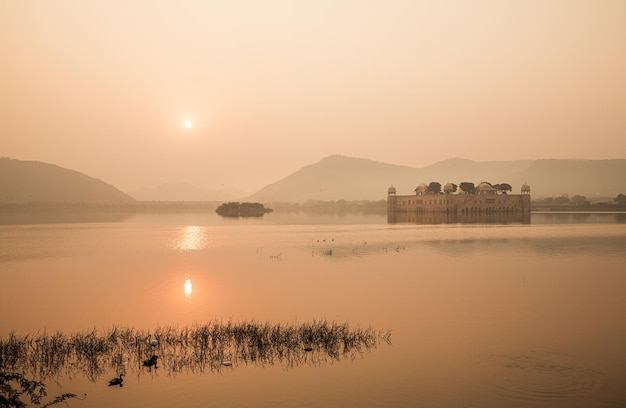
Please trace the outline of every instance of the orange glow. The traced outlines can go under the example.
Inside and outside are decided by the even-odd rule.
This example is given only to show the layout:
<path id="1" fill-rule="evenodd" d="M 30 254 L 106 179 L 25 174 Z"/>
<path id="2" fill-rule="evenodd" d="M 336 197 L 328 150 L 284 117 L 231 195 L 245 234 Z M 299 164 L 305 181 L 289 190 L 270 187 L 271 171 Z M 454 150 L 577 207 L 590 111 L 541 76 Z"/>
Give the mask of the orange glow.
<path id="1" fill-rule="evenodd" d="M 281 2 L 246 1 L 243 13 L 240 2 L 194 1 L 142 1 L 122 2 L 0 1 L 0 46 L 3 63 L 0 79 L 2 123 L 1 156 L 50 163 L 96 177 L 127 193 L 173 181 L 185 182 L 201 188 L 232 188 L 249 194 L 333 153 L 420 168 L 457 156 L 475 161 L 582 158 L 587 159 L 624 158 L 625 139 L 626 1 L 432 1 L 366 2 L 344 1 Z"/>
<path id="2" fill-rule="evenodd" d="M 184 286 L 184 293 L 186 297 L 190 297 L 192 294 L 192 283 L 190 278 L 187 278 L 183 286 Z"/>
<path id="3" fill-rule="evenodd" d="M 186 226 L 180 230 L 176 239 L 175 244 L 176 249 L 183 251 L 199 250 L 207 247 L 209 240 L 207 236 L 206 229 L 205 227 L 195 226 Z"/>

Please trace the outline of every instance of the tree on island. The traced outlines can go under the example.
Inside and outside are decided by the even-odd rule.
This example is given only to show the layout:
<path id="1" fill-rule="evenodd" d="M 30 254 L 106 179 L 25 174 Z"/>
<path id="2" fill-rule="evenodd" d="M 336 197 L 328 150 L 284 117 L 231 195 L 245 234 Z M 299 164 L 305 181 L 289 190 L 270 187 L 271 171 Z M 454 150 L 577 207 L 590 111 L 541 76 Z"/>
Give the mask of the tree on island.
<path id="1" fill-rule="evenodd" d="M 459 188 L 468 194 L 474 194 L 475 192 L 475 187 L 474 183 L 470 182 L 461 182 L 459 186 Z"/>
<path id="2" fill-rule="evenodd" d="M 227 203 L 223 203 L 215 210 L 219 215 L 227 217 L 258 217 L 262 216 L 266 213 L 272 212 L 273 210 L 265 207 L 260 203 L 252 203 L 246 202 L 242 203 L 236 202 L 231 202 Z"/>
<path id="3" fill-rule="evenodd" d="M 441 191 L 441 184 L 438 182 L 430 182 L 428 186 L 428 191 L 433 194 L 439 194 Z"/>
<path id="4" fill-rule="evenodd" d="M 512 187 L 510 184 L 506 183 L 500 183 L 502 184 L 497 184 L 492 186 L 497 190 L 498 193 L 505 194 L 512 191 Z"/>
<path id="5" fill-rule="evenodd" d="M 620 206 L 626 206 L 626 195 L 619 193 L 614 199 L 615 203 Z"/>
<path id="6" fill-rule="evenodd" d="M 570 204 L 570 200 L 568 196 L 566 195 L 561 195 L 563 196 L 555 197 L 553 203 L 555 204 L 559 204 L 561 205 Z"/>
<path id="7" fill-rule="evenodd" d="M 575 195 L 570 198 L 571 202 L 577 206 L 581 206 L 590 204 L 586 196 L 580 195 Z"/>

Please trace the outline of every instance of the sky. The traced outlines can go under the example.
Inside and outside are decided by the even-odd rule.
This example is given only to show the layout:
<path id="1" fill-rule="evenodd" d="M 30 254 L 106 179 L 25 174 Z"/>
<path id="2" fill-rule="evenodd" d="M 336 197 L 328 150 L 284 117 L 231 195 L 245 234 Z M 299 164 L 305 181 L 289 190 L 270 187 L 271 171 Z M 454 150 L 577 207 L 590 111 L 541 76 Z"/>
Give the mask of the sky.
<path id="1" fill-rule="evenodd" d="M 339 0 L 291 1 L 228 1 L 2 0 L 0 10 L 0 156 L 51 163 L 88 174 L 128 192 L 165 183 L 188 182 L 205 189 L 238 188 L 251 193 L 329 155 L 338 154 L 395 164 L 423 167 L 454 156 L 479 161 L 554 158 L 608 159 L 626 157 L 626 1 L 591 0 L 467 1 L 355 1 Z"/>

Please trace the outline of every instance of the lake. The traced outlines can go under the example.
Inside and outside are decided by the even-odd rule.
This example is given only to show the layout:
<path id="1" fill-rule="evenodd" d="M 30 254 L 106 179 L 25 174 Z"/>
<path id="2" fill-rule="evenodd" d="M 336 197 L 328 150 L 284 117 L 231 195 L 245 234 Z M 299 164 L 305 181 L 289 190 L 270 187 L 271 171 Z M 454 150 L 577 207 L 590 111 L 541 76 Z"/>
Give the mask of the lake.
<path id="1" fill-rule="evenodd" d="M 46 382 L 50 396 L 65 392 L 88 395 L 84 400 L 69 400 L 70 407 L 202 406 L 243 407 L 626 407 L 626 215 L 606 213 L 532 213 L 531 223 L 493 224 L 388 224 L 385 214 L 271 214 L 259 219 L 224 219 L 214 214 L 137 214 L 106 222 L 17 223 L 0 225 L 0 337 L 65 333 L 105 332 L 116 326 L 155 334 L 159 327 L 182 329 L 212 322 L 254 322 L 272 325 L 297 325 L 323 321 L 392 333 L 390 340 L 335 357 L 317 348 L 286 362 L 281 357 L 253 359 L 237 354 L 229 355 L 229 364 L 213 369 L 172 364 L 165 348 L 159 348 L 162 359 L 158 369 L 146 369 L 123 357 L 124 387 L 107 387 L 109 380 L 117 375 L 120 367 L 104 366 L 93 379 L 72 368 L 71 361 Z"/>

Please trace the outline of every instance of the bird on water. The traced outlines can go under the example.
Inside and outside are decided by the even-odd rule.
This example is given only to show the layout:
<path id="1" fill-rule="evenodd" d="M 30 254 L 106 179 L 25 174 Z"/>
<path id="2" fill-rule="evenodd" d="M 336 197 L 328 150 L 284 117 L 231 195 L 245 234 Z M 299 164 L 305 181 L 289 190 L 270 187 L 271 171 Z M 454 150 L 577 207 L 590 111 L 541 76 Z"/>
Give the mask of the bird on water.
<path id="1" fill-rule="evenodd" d="M 119 385 L 121 388 L 123 385 L 123 378 L 124 374 L 122 372 L 119 376 L 119 377 L 114 378 L 111 380 L 110 380 L 108 385 L 111 386 Z"/>
<path id="2" fill-rule="evenodd" d="M 158 368 L 157 363 L 158 356 L 154 355 L 153 355 L 149 358 L 151 359 L 145 360 L 143 361 L 143 365 L 144 367 L 148 367 L 151 369 L 152 365 L 153 366 L 156 368 L 154 369 Z"/>

